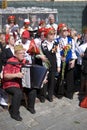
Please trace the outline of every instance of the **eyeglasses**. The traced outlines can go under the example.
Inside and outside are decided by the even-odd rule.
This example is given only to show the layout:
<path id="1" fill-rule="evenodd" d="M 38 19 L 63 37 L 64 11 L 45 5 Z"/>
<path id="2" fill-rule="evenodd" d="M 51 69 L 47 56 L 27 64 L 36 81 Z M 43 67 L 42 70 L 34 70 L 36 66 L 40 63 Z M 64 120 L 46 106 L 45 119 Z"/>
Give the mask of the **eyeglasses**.
<path id="1" fill-rule="evenodd" d="M 49 35 L 55 35 L 55 33 L 49 33 Z"/>
<path id="2" fill-rule="evenodd" d="M 25 52 L 18 52 L 17 54 L 25 55 Z"/>
<path id="3" fill-rule="evenodd" d="M 69 31 L 66 29 L 64 30 L 62 31 L 64 32 Z"/>
<path id="4" fill-rule="evenodd" d="M 10 23 L 14 23 L 14 21 L 10 21 Z"/>

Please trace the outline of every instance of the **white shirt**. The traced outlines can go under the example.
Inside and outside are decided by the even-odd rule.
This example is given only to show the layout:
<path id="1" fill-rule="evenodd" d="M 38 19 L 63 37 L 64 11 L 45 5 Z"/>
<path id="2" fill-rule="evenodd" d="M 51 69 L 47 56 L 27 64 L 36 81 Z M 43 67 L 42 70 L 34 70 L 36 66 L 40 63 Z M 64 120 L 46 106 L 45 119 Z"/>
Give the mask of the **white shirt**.
<path id="1" fill-rule="evenodd" d="M 72 57 L 72 59 L 77 59 L 77 57 L 75 51 L 75 43 L 73 39 L 72 39 L 70 44 L 71 44 Z M 67 45 L 68 43 L 68 37 L 64 38 L 60 38 L 59 42 L 61 43 L 59 43 L 60 49 L 61 51 L 61 48 Z"/>
<path id="2" fill-rule="evenodd" d="M 77 59 L 77 64 L 82 65 L 82 59 L 81 55 L 84 54 L 85 51 L 87 47 L 87 43 L 83 43 L 82 45 L 78 46 L 78 48 L 76 48 L 76 52 L 77 51 L 79 55 Z"/>
<path id="3" fill-rule="evenodd" d="M 56 32 L 57 30 L 58 25 L 55 23 L 52 24 L 47 24 L 46 27 L 48 28 L 53 27 L 55 30 Z"/>

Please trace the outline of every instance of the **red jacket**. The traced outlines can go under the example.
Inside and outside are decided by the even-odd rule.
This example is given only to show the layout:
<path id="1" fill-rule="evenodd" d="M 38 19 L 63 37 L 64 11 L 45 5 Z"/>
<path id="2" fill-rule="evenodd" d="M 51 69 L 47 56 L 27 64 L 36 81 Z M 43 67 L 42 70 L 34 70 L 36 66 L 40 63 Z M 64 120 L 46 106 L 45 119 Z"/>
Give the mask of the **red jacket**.
<path id="1" fill-rule="evenodd" d="M 25 65 L 25 59 L 24 61 L 20 63 L 16 57 L 11 57 L 13 58 L 8 59 L 7 63 L 4 67 L 3 72 L 3 88 L 5 89 L 10 87 L 14 87 L 21 88 L 21 79 L 19 78 L 10 79 L 10 80 L 4 78 L 4 74 L 10 73 L 14 74 L 12 73 L 17 73 L 21 71 L 21 68 L 24 63 Z"/>

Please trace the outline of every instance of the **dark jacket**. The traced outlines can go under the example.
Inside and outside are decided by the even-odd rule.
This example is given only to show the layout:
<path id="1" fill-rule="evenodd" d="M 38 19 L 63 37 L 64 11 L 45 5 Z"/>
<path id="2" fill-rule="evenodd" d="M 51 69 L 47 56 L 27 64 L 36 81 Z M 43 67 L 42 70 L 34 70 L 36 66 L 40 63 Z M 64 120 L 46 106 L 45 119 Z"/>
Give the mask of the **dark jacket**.
<path id="1" fill-rule="evenodd" d="M 87 74 L 87 47 L 84 53 L 84 56 L 82 58 L 82 72 L 85 74 Z"/>
<path id="2" fill-rule="evenodd" d="M 2 69 L 2 53 L 4 48 L 3 47 L 1 43 L 0 44 L 0 73 Z"/>
<path id="3" fill-rule="evenodd" d="M 13 55 L 13 54 L 10 48 L 5 48 L 3 52 L 2 53 L 2 64 L 5 65 L 8 59 L 12 57 Z"/>

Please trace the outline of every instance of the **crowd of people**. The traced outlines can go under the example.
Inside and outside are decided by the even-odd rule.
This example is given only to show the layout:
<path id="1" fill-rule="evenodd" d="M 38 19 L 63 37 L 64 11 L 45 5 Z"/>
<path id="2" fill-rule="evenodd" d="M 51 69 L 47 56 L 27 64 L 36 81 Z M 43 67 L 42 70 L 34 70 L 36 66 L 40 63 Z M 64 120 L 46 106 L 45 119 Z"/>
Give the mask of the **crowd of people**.
<path id="1" fill-rule="evenodd" d="M 82 95 L 87 96 L 87 41 L 87 27 L 84 27 L 81 35 L 80 36 L 76 30 L 77 29 L 69 28 L 66 23 L 61 23 L 57 24 L 55 18 L 53 14 L 50 14 L 48 18 L 49 22 L 47 25 L 44 19 L 39 22 L 38 24 L 38 28 L 35 27 L 35 25 L 31 24 L 29 19 L 28 18 L 24 19 L 24 23 L 22 28 L 19 27 L 18 23 L 16 23 L 16 17 L 12 15 L 7 18 L 8 22 L 5 26 L 4 28 L 4 32 L 1 32 L 0 37 L 0 80 L 1 78 L 0 85 L 0 104 L 6 106 L 8 106 L 8 101 L 6 104 L 6 100 L 4 97 L 2 93 L 6 92 L 6 94 L 11 95 L 11 102 L 8 110 L 12 118 L 18 121 L 22 121 L 22 118 L 19 111 L 23 97 L 23 94 L 25 94 L 27 98 L 27 107 L 26 105 L 27 110 L 33 114 L 35 114 L 36 113 L 35 108 L 35 101 L 37 96 L 41 102 L 44 103 L 46 99 L 50 102 L 54 102 L 53 101 L 54 94 L 58 99 L 62 99 L 64 96 L 72 101 L 75 88 L 75 84 L 79 81 L 80 81 L 80 86 L 78 90 L 79 91 L 79 95 Z M 38 89 L 33 86 L 34 87 L 29 87 L 27 88 L 22 86 L 22 79 L 24 75 L 25 74 L 21 72 L 21 69 L 23 65 L 37 65 L 45 67 L 47 70 L 47 72 L 43 80 L 41 87 Z"/>

